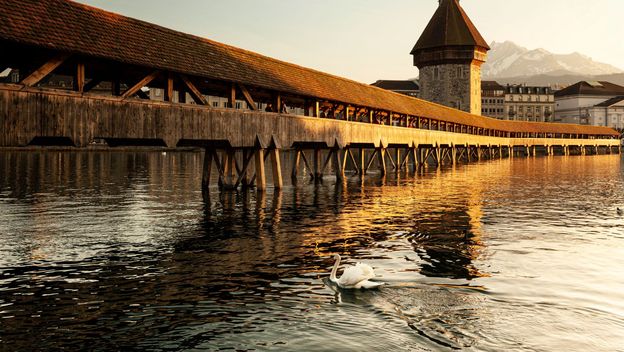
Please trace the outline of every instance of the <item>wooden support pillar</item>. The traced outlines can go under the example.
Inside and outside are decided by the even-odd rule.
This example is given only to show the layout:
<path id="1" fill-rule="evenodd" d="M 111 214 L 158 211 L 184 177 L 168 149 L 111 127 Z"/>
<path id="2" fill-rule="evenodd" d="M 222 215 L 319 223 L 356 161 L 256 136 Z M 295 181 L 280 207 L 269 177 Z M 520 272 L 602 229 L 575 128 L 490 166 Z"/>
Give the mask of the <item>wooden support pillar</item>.
<path id="1" fill-rule="evenodd" d="M 280 151 L 276 148 L 270 150 L 271 164 L 272 167 L 273 185 L 275 189 L 283 189 L 283 182 L 281 166 Z"/>
<path id="2" fill-rule="evenodd" d="M 297 183 L 298 172 L 301 158 L 301 150 L 297 149 L 295 149 L 292 154 L 293 156 L 292 167 L 292 171 L 291 175 L 292 183 L 295 184 Z"/>
<path id="3" fill-rule="evenodd" d="M 236 152 L 234 149 L 230 149 L 223 152 L 222 164 L 223 170 L 223 184 L 224 188 L 228 189 L 232 189 L 235 183 L 236 163 Z"/>
<path id="4" fill-rule="evenodd" d="M 173 102 L 174 88 L 173 74 L 170 72 L 168 72 L 166 80 L 166 85 L 165 89 L 164 100 L 168 102 Z"/>
<path id="5" fill-rule="evenodd" d="M 314 171 L 313 169 L 314 179 L 317 180 L 322 180 L 323 174 L 322 176 L 321 170 L 321 166 L 322 150 L 317 148 L 318 149 L 314 149 L 313 160 L 313 165 Z"/>
<path id="6" fill-rule="evenodd" d="M 402 162 L 401 155 L 401 150 L 398 146 L 395 150 L 394 166 L 394 170 L 398 172 L 402 170 L 402 165 L 401 160 Z"/>
<path id="7" fill-rule="evenodd" d="M 408 150 L 408 157 L 411 159 L 412 163 L 412 172 L 416 172 L 418 168 L 419 157 L 418 156 L 418 149 L 417 147 L 413 147 L 409 149 Z"/>
<path id="8" fill-rule="evenodd" d="M 320 118 L 320 103 L 319 101 L 315 101 L 314 108 L 313 116 L 318 118 L 319 116 Z"/>
<path id="9" fill-rule="evenodd" d="M 365 149 L 361 148 L 359 150 L 359 163 L 358 161 L 360 171 L 360 175 L 363 176 L 365 175 L 367 171 L 366 158 L 366 154 Z"/>
<path id="10" fill-rule="evenodd" d="M 274 112 L 279 113 L 281 113 L 282 102 L 282 98 L 280 93 L 277 93 L 275 96 L 274 101 L 275 105 L 274 108 Z"/>
<path id="11" fill-rule="evenodd" d="M 442 164 L 442 154 L 441 156 L 442 149 L 439 145 L 434 148 L 435 153 L 436 165 L 438 167 L 440 167 Z"/>
<path id="12" fill-rule="evenodd" d="M 339 149 L 335 149 L 332 155 L 333 155 L 333 159 L 332 159 L 334 166 L 334 171 L 338 182 L 344 180 L 345 176 L 344 172 L 344 168 L 346 161 L 346 155 L 344 150 Z"/>
<path id="13" fill-rule="evenodd" d="M 231 84 L 228 91 L 228 107 L 231 108 L 236 108 L 236 85 L 233 83 L 231 83 Z"/>
<path id="14" fill-rule="evenodd" d="M 76 74 L 74 78 L 74 90 L 78 92 L 83 93 L 84 92 L 85 84 L 85 64 L 81 62 L 78 62 L 76 70 Z"/>
<path id="15" fill-rule="evenodd" d="M 257 149 L 255 153 L 255 158 L 256 180 L 256 186 L 258 191 L 266 191 L 266 179 L 264 159 L 265 149 Z"/>
<path id="16" fill-rule="evenodd" d="M 209 149 L 205 149 L 203 164 L 202 181 L 202 190 L 206 190 L 210 187 L 210 182 L 212 166 L 213 152 L 208 150 Z"/>
<path id="17" fill-rule="evenodd" d="M 379 165 L 380 171 L 382 176 L 385 176 L 387 174 L 387 170 L 386 165 L 385 158 L 387 150 L 386 148 L 380 147 L 377 152 L 379 160 Z"/>
<path id="18" fill-rule="evenodd" d="M 455 145 L 451 145 L 451 152 L 452 164 L 454 167 L 457 163 L 457 149 Z"/>

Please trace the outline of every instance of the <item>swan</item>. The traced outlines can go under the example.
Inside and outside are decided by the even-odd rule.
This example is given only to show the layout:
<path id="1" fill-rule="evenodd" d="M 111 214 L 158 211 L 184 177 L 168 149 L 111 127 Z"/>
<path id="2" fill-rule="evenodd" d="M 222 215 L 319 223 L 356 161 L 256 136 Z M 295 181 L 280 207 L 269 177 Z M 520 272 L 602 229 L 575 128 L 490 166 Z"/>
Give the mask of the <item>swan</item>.
<path id="1" fill-rule="evenodd" d="M 330 281 L 336 284 L 341 288 L 348 289 L 373 289 L 383 285 L 383 283 L 373 282 L 368 280 L 375 277 L 373 268 L 366 264 L 358 263 L 354 266 L 349 266 L 345 268 L 341 277 L 337 279 L 336 275 L 339 264 L 340 264 L 341 258 L 339 254 L 335 254 L 334 257 L 336 261 L 332 269 L 330 276 Z"/>

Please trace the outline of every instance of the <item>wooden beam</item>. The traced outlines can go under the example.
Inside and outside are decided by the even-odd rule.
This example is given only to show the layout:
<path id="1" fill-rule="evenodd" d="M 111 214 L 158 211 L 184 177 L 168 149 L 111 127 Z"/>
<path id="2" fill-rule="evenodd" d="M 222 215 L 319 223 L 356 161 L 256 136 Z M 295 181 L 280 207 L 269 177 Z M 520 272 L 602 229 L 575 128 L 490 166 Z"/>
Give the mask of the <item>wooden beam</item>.
<path id="1" fill-rule="evenodd" d="M 80 62 L 77 65 L 76 70 L 76 74 L 74 78 L 74 90 L 80 92 L 84 92 L 85 82 L 85 67 L 84 63 Z"/>
<path id="2" fill-rule="evenodd" d="M 281 94 L 279 93 L 277 93 L 274 100 L 275 100 L 274 111 L 274 112 L 281 113 L 282 101 Z"/>
<path id="3" fill-rule="evenodd" d="M 204 96 L 188 77 L 185 75 L 180 75 L 180 77 L 183 82 L 186 86 L 191 97 L 195 100 L 196 104 L 201 105 L 208 105 L 208 101 L 207 100 Z"/>
<path id="4" fill-rule="evenodd" d="M 311 167 L 309 162 L 306 156 L 305 151 L 301 151 L 301 156 L 303 160 L 306 167 L 310 173 L 309 175 L 313 180 L 314 178 L 313 168 Z"/>
<path id="5" fill-rule="evenodd" d="M 99 77 L 98 78 L 94 78 L 89 81 L 89 82 L 85 84 L 83 88 L 83 92 L 88 92 L 95 88 L 98 85 L 103 82 L 103 78 Z"/>
<path id="6" fill-rule="evenodd" d="M 168 71 L 167 76 L 165 89 L 164 100 L 168 102 L 172 102 L 173 101 L 174 89 L 173 75 L 170 71 L 169 73 Z"/>
<path id="7" fill-rule="evenodd" d="M 273 185 L 275 189 L 279 189 L 283 188 L 283 183 L 281 167 L 280 153 L 279 149 L 272 149 L 270 151 L 273 181 Z"/>
<path id="8" fill-rule="evenodd" d="M 231 108 L 236 108 L 236 86 L 233 82 L 230 86 L 228 97 L 228 106 Z"/>
<path id="9" fill-rule="evenodd" d="M 245 178 L 247 176 L 249 165 L 250 165 L 255 153 L 253 150 L 248 153 L 245 150 L 243 153 L 243 163 L 242 170 L 240 170 L 238 178 L 234 186 L 234 189 L 238 188 L 238 187 Z"/>
<path id="10" fill-rule="evenodd" d="M 244 98 L 251 110 L 255 111 L 257 108 L 256 104 L 253 99 L 251 95 L 247 89 L 243 84 L 238 84 L 238 86 L 242 93 Z"/>
<path id="11" fill-rule="evenodd" d="M 121 96 L 123 98 L 128 98 L 134 95 L 142 88 L 151 82 L 159 76 L 160 76 L 161 72 L 157 70 L 149 74 L 138 82 L 133 86 L 124 92 Z"/>
<path id="12" fill-rule="evenodd" d="M 34 86 L 51 73 L 62 64 L 70 57 L 70 54 L 63 53 L 56 56 L 45 63 L 20 82 L 22 84 L 26 86 Z"/>

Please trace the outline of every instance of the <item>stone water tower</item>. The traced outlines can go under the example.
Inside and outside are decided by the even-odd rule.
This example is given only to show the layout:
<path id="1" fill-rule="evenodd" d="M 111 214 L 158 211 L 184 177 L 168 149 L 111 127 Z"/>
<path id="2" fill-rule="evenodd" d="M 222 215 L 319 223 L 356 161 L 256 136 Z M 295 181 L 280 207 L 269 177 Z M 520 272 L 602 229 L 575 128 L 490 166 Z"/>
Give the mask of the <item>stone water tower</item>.
<path id="1" fill-rule="evenodd" d="M 458 0 L 439 0 L 439 6 L 410 54 L 414 56 L 414 65 L 418 67 L 420 72 L 420 98 L 481 116 L 481 65 L 486 61 L 487 53 L 490 48 L 460 5 Z"/>

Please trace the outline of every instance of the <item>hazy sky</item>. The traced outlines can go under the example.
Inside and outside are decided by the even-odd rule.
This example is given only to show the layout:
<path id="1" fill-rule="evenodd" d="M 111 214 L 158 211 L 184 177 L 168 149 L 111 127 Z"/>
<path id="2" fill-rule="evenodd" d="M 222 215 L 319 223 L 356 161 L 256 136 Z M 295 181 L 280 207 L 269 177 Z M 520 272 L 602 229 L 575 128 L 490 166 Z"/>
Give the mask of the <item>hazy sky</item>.
<path id="1" fill-rule="evenodd" d="M 413 65 L 409 53 L 438 5 L 438 0 L 159 0 L 78 0 L 81 2 L 185 32 L 205 37 L 283 60 L 371 84 L 378 79 L 405 79 L 417 76 L 417 69 Z M 595 59 L 624 69 L 624 0 L 461 0 L 460 2 L 487 42 L 511 40 L 530 49 L 543 48 L 556 53 L 580 52 Z"/>

